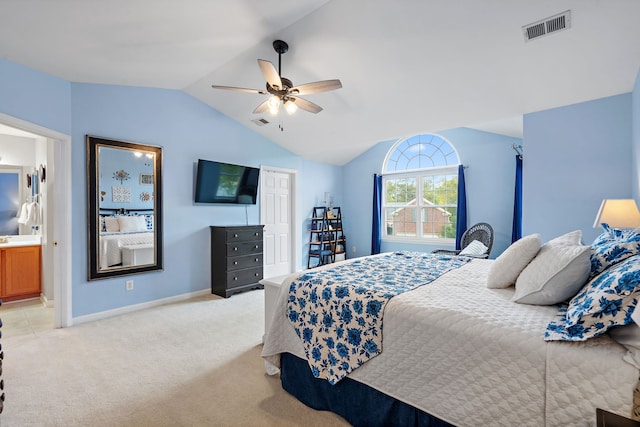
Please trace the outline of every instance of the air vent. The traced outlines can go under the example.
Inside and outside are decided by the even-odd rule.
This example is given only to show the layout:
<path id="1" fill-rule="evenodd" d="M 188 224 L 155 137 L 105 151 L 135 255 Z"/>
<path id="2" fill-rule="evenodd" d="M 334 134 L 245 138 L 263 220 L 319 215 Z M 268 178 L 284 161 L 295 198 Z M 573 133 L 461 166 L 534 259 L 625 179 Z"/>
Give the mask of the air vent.
<path id="1" fill-rule="evenodd" d="M 571 11 L 567 9 L 567 11 L 530 24 L 522 27 L 525 40 L 527 42 L 532 40 L 549 34 L 568 29 L 571 27 Z"/>
<path id="2" fill-rule="evenodd" d="M 258 126 L 263 126 L 269 123 L 270 122 L 263 118 L 261 118 L 252 120 L 251 121 Z"/>

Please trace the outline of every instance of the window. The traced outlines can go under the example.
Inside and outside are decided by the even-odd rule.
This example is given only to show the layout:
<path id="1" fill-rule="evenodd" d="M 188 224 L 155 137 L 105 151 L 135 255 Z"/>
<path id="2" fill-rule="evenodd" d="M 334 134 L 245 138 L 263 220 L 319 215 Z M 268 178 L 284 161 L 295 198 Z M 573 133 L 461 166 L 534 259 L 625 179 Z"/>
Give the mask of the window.
<path id="1" fill-rule="evenodd" d="M 452 145 L 441 137 L 433 134 L 423 134 L 399 141 L 389 150 L 383 169 L 383 238 L 407 241 L 443 240 L 449 241 L 455 239 L 456 227 L 458 178 L 457 170 L 459 162 L 458 156 Z"/>

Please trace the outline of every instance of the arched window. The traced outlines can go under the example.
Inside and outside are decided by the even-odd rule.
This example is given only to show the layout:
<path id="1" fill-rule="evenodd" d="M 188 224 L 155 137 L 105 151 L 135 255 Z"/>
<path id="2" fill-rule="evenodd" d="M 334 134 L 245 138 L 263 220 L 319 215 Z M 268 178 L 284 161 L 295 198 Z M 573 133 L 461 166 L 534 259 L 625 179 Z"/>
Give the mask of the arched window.
<path id="1" fill-rule="evenodd" d="M 383 237 L 390 240 L 417 241 L 429 240 L 435 242 L 444 239 L 448 242 L 455 240 L 456 226 L 458 178 L 457 169 L 460 162 L 457 153 L 452 145 L 442 137 L 432 134 L 422 134 L 398 141 L 389 151 L 385 159 L 383 167 Z"/>

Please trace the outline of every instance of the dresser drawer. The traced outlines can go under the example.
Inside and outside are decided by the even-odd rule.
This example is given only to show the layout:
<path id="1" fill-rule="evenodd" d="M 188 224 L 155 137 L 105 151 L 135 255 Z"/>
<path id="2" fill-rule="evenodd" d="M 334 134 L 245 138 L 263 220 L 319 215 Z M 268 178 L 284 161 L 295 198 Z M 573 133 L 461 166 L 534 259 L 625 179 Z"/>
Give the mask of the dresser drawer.
<path id="1" fill-rule="evenodd" d="M 240 242 L 255 240 L 262 240 L 262 228 L 250 228 L 248 229 L 230 229 L 226 230 L 226 239 L 227 243 Z"/>
<path id="2" fill-rule="evenodd" d="M 251 225 L 243 226 L 235 225 L 233 226 L 211 226 L 211 293 L 227 298 L 233 294 L 263 287 L 258 283 L 263 277 L 263 225 Z"/>
<path id="3" fill-rule="evenodd" d="M 250 268 L 247 269 L 227 272 L 227 288 L 232 288 L 252 283 L 256 283 L 263 278 L 263 273 L 262 266 L 258 267 Z"/>
<path id="4" fill-rule="evenodd" d="M 231 257 L 250 254 L 262 253 L 263 244 L 262 239 L 258 241 L 240 242 L 227 244 L 227 256 Z"/>
<path id="5" fill-rule="evenodd" d="M 262 267 L 263 257 L 263 253 L 258 253 L 256 254 L 233 257 L 227 257 L 227 270 L 229 271 L 247 268 L 254 267 Z"/>

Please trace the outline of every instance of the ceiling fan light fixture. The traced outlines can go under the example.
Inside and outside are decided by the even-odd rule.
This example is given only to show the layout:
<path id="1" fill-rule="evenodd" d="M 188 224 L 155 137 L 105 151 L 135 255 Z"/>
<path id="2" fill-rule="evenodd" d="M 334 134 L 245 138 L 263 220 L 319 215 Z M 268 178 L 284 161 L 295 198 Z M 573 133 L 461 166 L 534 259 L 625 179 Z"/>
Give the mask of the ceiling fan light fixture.
<path id="1" fill-rule="evenodd" d="M 294 114 L 297 110 L 298 108 L 293 99 L 287 99 L 284 103 L 284 107 L 288 114 L 290 115 Z"/>
<path id="2" fill-rule="evenodd" d="M 274 49 L 278 54 L 278 70 L 271 62 L 258 58 L 258 65 L 266 81 L 266 90 L 261 90 L 229 86 L 211 85 L 215 89 L 220 89 L 250 93 L 255 93 L 264 95 L 271 94 L 272 96 L 258 105 L 253 111 L 254 114 L 261 114 L 267 111 L 274 116 L 278 116 L 281 104 L 290 116 L 300 109 L 315 114 L 322 112 L 322 107 L 299 96 L 331 91 L 342 87 L 341 81 L 337 79 L 318 81 L 294 86 L 291 80 L 281 75 L 281 55 L 288 51 L 288 44 L 281 40 L 274 40 L 273 45 Z"/>
<path id="3" fill-rule="evenodd" d="M 279 97 L 274 95 L 269 99 L 268 104 L 269 111 L 273 116 L 277 116 L 280 106 L 280 99 Z"/>

